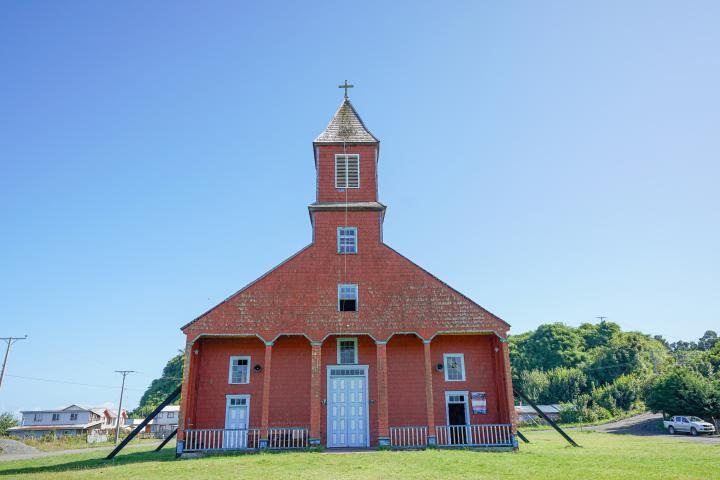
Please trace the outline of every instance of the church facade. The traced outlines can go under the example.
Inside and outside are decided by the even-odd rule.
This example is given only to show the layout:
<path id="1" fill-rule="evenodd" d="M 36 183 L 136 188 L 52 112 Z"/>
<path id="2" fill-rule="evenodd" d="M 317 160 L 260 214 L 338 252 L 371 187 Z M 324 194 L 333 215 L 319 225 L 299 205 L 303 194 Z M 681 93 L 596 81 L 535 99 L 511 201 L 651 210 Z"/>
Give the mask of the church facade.
<path id="1" fill-rule="evenodd" d="M 177 453 L 223 450 L 286 449 L 320 446 L 327 448 L 363 448 L 367 447 L 422 448 L 429 445 L 515 448 L 515 417 L 507 342 L 508 324 L 385 244 L 381 235 L 387 207 L 378 200 L 379 141 L 368 130 L 346 95 L 328 126 L 313 142 L 316 173 L 316 201 L 308 206 L 313 235 L 310 244 L 209 311 L 181 328 L 186 337 L 185 361 Z"/>

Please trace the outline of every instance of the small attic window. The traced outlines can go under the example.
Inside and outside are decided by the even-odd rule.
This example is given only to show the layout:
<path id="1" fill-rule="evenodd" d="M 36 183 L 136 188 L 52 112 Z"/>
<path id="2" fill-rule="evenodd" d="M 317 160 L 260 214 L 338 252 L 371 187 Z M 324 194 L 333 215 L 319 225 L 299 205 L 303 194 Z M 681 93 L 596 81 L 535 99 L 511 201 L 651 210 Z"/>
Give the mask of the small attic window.
<path id="1" fill-rule="evenodd" d="M 335 187 L 338 189 L 359 188 L 359 154 L 335 154 Z"/>
<path id="2" fill-rule="evenodd" d="M 338 284 L 338 311 L 357 311 L 358 295 L 357 284 Z"/>

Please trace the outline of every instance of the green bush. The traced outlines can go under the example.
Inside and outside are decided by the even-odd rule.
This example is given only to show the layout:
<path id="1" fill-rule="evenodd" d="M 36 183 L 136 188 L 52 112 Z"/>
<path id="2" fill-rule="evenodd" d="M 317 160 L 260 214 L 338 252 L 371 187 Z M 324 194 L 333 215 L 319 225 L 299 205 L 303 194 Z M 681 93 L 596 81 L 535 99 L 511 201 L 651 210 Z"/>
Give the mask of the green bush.
<path id="1" fill-rule="evenodd" d="M 559 419 L 561 423 L 589 423 L 596 422 L 612 418 L 613 415 L 611 411 L 595 402 L 590 394 L 582 394 L 574 402 L 561 404 Z"/>
<path id="2" fill-rule="evenodd" d="M 8 436 L 8 429 L 19 425 L 19 421 L 12 413 L 8 412 L 0 413 L 0 436 Z"/>

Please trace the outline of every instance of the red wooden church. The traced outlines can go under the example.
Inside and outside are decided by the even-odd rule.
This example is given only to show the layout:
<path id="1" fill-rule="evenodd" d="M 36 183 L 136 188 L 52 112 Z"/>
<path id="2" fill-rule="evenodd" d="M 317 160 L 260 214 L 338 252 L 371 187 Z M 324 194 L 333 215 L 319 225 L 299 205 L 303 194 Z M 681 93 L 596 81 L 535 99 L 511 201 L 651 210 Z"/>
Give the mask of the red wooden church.
<path id="1" fill-rule="evenodd" d="M 312 243 L 181 329 L 187 337 L 177 453 L 198 451 L 303 448 L 319 445 L 327 448 L 388 446 L 396 448 L 421 448 L 427 445 L 511 448 L 516 447 L 513 399 L 507 342 L 508 324 L 385 244 L 382 232 L 386 206 L 378 201 L 377 167 L 379 158 L 379 141 L 369 131 L 346 96 L 327 127 L 313 142 L 317 198 L 308 208 L 313 230 Z"/>

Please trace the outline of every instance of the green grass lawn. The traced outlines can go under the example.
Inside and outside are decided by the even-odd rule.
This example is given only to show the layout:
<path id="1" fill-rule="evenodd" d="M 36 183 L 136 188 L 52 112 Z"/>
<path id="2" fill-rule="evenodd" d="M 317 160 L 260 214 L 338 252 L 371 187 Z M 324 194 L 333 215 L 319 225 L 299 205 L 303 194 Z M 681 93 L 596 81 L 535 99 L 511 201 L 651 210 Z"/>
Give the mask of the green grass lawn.
<path id="1" fill-rule="evenodd" d="M 322 479 L 354 478 L 369 479 L 389 478 L 470 479 L 518 478 L 527 479 L 670 479 L 720 479 L 720 445 L 699 444 L 668 437 L 638 437 L 589 432 L 572 432 L 575 438 L 584 448 L 570 448 L 555 432 L 529 432 L 530 445 L 522 445 L 519 453 L 499 453 L 440 450 L 430 450 L 414 452 L 382 452 L 343 454 L 297 453 L 271 453 L 208 457 L 176 460 L 170 447 L 159 453 L 147 452 L 148 447 L 138 447 L 120 454 L 114 462 L 105 461 L 101 457 L 108 452 L 93 452 L 25 461 L 0 462 L 0 476 L 59 479 L 81 478 L 144 479 L 170 478 L 193 480 L 211 478 L 261 479 L 265 478 Z"/>

